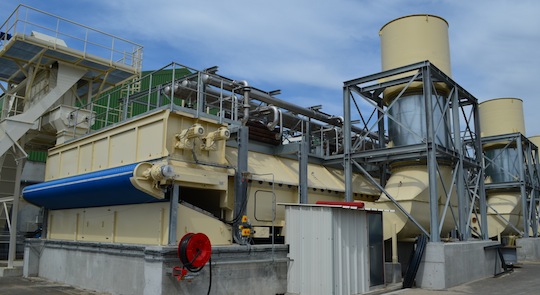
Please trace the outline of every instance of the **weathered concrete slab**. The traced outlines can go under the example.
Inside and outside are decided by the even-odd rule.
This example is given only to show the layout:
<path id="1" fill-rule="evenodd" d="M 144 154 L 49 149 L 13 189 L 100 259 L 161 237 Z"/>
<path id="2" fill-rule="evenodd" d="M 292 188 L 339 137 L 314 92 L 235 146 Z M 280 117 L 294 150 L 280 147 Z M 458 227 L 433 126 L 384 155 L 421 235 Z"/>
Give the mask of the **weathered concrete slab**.
<path id="1" fill-rule="evenodd" d="M 416 277 L 417 286 L 424 289 L 428 289 L 441 290 L 488 277 L 493 276 L 498 257 L 495 250 L 485 250 L 484 247 L 498 244 L 498 242 L 488 241 L 469 241 L 467 242 L 437 243 L 428 243 Z"/>
<path id="2" fill-rule="evenodd" d="M 517 252 L 517 258 L 518 262 L 529 261 L 540 261 L 540 238 L 521 238 L 516 240 Z"/>
<path id="3" fill-rule="evenodd" d="M 28 276 L 36 276 L 86 289 L 117 294 L 206 294 L 210 284 L 210 265 L 206 265 L 202 271 L 191 275 L 184 280 L 178 281 L 172 274 L 172 268 L 181 264 L 176 256 L 177 246 L 153 246 L 97 243 L 66 241 L 38 240 L 29 239 L 26 244 L 24 273 Z M 287 257 L 288 247 L 285 245 L 265 246 L 216 246 L 212 248 L 211 272 L 212 280 L 212 294 L 252 294 L 253 290 L 260 290 L 260 294 L 285 294 L 287 283 Z"/>

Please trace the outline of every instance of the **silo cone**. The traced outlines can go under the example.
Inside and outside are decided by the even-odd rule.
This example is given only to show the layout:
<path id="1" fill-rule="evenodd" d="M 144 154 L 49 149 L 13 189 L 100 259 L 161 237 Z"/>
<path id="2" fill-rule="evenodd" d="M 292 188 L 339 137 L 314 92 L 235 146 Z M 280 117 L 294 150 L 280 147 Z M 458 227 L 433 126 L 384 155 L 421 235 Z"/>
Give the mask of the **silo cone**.
<path id="1" fill-rule="evenodd" d="M 448 34 L 448 23 L 440 17 L 431 15 L 412 15 L 396 19 L 383 26 L 379 33 L 381 39 L 382 67 L 383 71 L 418 62 L 428 60 L 450 77 L 451 75 Z M 388 125 L 390 145 L 395 147 L 421 143 L 427 136 L 425 102 L 423 92 L 423 86 L 421 82 L 414 82 L 406 90 L 401 97 L 396 98 L 406 85 L 400 85 L 386 88 L 384 92 L 384 101 L 388 107 L 392 103 L 392 107 L 388 110 L 391 116 L 403 124 L 406 128 L 390 120 Z M 392 174 L 387 183 L 385 189 L 412 217 L 428 231 L 430 227 L 429 184 L 428 168 L 425 163 L 411 162 L 392 163 L 390 167 Z M 396 213 L 385 213 L 384 226 L 384 240 L 391 238 L 394 230 L 400 240 L 413 238 L 421 233 L 420 229 L 398 210 L 397 206 L 383 194 L 372 206 L 380 208 L 397 210 Z M 445 187 L 448 191 L 452 186 L 452 168 L 447 164 L 439 162 L 438 188 L 439 216 L 442 216 L 446 199 Z M 444 84 L 436 84 L 437 95 L 431 97 L 435 106 L 437 102 L 444 104 L 448 90 Z M 449 148 L 449 131 L 442 129 L 437 131 L 435 142 Z M 442 233 L 449 232 L 454 228 L 452 214 L 449 207 L 443 224 Z M 433 113 L 434 121 L 447 120 L 443 112 L 437 109 Z M 451 192 L 451 206 L 456 207 L 457 200 L 455 190 Z M 421 136 L 414 136 L 407 130 L 412 130 Z"/>
<path id="2" fill-rule="evenodd" d="M 515 98 L 500 98 L 486 101 L 479 104 L 479 111 L 481 131 L 481 137 L 485 137 L 515 133 L 525 134 L 522 100 Z M 519 188 L 512 189 L 502 189 L 488 190 L 486 194 L 488 207 L 487 211 L 488 215 L 488 233 L 489 237 L 494 237 L 499 235 L 518 234 L 509 223 L 518 229 L 523 231 L 523 226 L 521 217 L 522 213 L 521 198 L 521 194 Z M 483 145 L 484 152 L 487 158 L 492 159 L 493 163 L 485 162 L 486 168 L 485 172 L 486 178 L 486 184 L 493 183 L 498 183 L 513 182 L 518 180 L 519 171 L 518 154 L 520 152 L 515 145 L 506 147 L 507 142 L 491 142 Z M 476 220 L 472 220 L 473 227 Z M 510 176 L 506 171 L 510 172 Z"/>
<path id="3" fill-rule="evenodd" d="M 419 223 L 428 231 L 430 224 L 429 191 L 429 177 L 426 165 L 415 165 L 396 168 L 392 168 L 392 175 L 385 186 L 385 190 Z M 411 239 L 422 233 L 418 227 L 403 214 L 399 210 L 393 202 L 387 198 L 385 194 L 382 194 L 378 201 L 374 203 L 374 207 L 381 209 L 388 209 L 395 210 L 395 213 L 384 213 L 384 240 L 391 238 L 394 229 L 399 240 L 404 240 Z M 443 182 L 445 188 L 450 189 L 452 180 L 452 171 L 451 167 L 442 165 L 438 177 L 438 186 L 439 216 L 442 216 L 446 199 L 443 187 Z M 452 215 L 448 207 L 444 223 L 442 232 L 450 232 L 453 228 L 453 222 Z M 455 190 L 452 190 L 450 206 L 457 207 Z"/>

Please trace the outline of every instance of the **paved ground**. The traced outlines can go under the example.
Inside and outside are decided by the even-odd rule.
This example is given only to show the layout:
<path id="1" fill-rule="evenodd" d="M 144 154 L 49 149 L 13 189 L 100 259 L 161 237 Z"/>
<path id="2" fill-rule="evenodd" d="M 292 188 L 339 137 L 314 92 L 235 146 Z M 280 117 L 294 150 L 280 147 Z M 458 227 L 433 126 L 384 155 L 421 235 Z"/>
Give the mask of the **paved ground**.
<path id="1" fill-rule="evenodd" d="M 445 290 L 440 291 L 426 290 L 413 288 L 387 292 L 377 292 L 377 294 L 416 295 L 461 295 L 465 294 L 486 295 L 505 295 L 509 294 L 516 295 L 540 294 L 540 262 L 527 262 L 522 264 L 519 268 L 515 268 L 514 272 L 495 278 L 488 278 L 458 286 Z M 63 284 L 50 282 L 40 278 L 4 277 L 0 277 L 0 295 L 27 295 L 50 294 L 91 295 L 104 295 L 108 294 L 79 289 Z"/>
<path id="2" fill-rule="evenodd" d="M 505 274 L 496 278 L 488 278 L 450 288 L 446 290 L 438 291 L 418 289 L 405 289 L 387 293 L 385 294 L 414 295 L 460 295 L 467 294 L 490 295 L 508 295 L 506 294 L 519 295 L 540 294 L 540 262 L 527 262 L 515 268 L 512 273 Z"/>
<path id="3" fill-rule="evenodd" d="M 75 288 L 71 286 L 63 284 L 51 282 L 44 279 L 38 278 L 8 277 L 0 277 L 0 295 L 19 295 L 58 294 L 83 295 L 106 295 L 109 293 L 101 293 Z"/>

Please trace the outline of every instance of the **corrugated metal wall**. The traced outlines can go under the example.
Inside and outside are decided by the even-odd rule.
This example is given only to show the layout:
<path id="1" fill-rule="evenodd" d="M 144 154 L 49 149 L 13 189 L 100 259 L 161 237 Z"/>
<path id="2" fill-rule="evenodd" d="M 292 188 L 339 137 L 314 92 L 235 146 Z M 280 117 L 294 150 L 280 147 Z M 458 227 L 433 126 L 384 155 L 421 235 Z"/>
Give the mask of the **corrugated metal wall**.
<path id="1" fill-rule="evenodd" d="M 333 266 L 333 259 L 332 254 L 333 248 L 332 225 L 332 215 L 331 211 L 321 207 L 311 207 L 287 206 L 286 209 L 286 243 L 290 245 L 289 256 L 292 260 L 289 268 L 288 277 L 288 292 L 302 294 L 324 295 L 333 294 L 333 280 L 332 276 Z"/>
<path id="2" fill-rule="evenodd" d="M 334 244 L 333 255 L 334 259 L 333 264 L 334 290 L 333 294 L 340 295 L 358 294 L 368 291 L 369 287 L 369 250 L 368 246 L 367 213 L 364 211 L 352 210 L 336 208 L 332 208 L 333 216 L 333 246 Z"/>
<path id="3" fill-rule="evenodd" d="M 318 294 L 325 295 L 331 294 L 340 295 L 360 294 L 368 291 L 370 286 L 369 277 L 369 255 L 367 221 L 367 213 L 363 211 L 328 207 L 291 205 L 286 207 L 286 242 L 290 245 L 289 256 L 292 260 L 288 271 L 288 292 L 293 293 L 314 295 Z"/>

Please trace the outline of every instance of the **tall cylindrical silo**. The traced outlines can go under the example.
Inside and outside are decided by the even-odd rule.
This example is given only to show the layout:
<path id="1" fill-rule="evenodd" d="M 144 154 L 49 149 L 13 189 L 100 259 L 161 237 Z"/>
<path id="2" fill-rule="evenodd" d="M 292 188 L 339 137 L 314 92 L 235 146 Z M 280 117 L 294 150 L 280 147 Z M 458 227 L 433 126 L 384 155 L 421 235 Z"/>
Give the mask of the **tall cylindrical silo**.
<path id="1" fill-rule="evenodd" d="M 529 141 L 530 141 L 540 149 L 540 135 L 536 135 L 534 136 L 528 137 Z"/>
<path id="2" fill-rule="evenodd" d="M 388 70 L 414 63 L 428 60 L 447 75 L 451 76 L 448 30 L 448 23 L 443 18 L 432 15 L 410 15 L 393 20 L 383 26 L 379 33 L 381 39 L 382 69 Z M 393 119 L 388 120 L 388 133 L 391 146 L 402 146 L 423 143 L 427 137 L 427 130 L 425 100 L 422 82 L 414 82 L 404 90 L 406 84 L 386 88 L 383 94 L 385 104 L 389 107 L 388 112 Z M 392 175 L 385 186 L 385 190 L 426 229 L 430 228 L 429 185 L 429 174 L 425 162 L 398 162 L 391 165 Z M 399 239 L 413 238 L 421 232 L 404 214 L 386 214 L 384 225 L 384 235 L 386 240 L 391 237 L 391 232 L 395 230 Z M 452 187 L 452 169 L 448 164 L 439 162 L 438 188 L 440 215 L 444 207 L 446 196 L 443 187 L 448 188 Z M 448 89 L 442 84 L 435 84 L 436 90 L 430 98 L 434 106 L 444 106 Z M 449 148 L 450 132 L 446 129 L 449 124 L 439 124 L 444 127 L 437 130 L 435 136 L 435 143 Z M 375 205 L 380 208 L 396 209 L 395 205 L 383 193 Z M 434 122 L 448 121 L 442 107 L 435 107 L 432 113 Z M 453 226 L 451 214 L 446 214 L 446 218 L 443 222 L 443 232 L 448 232 L 452 230 Z M 455 191 L 452 191 L 451 206 L 456 206 Z M 402 95 L 397 97 L 402 90 Z"/>
<path id="3" fill-rule="evenodd" d="M 515 133 L 525 134 L 525 127 L 523 113 L 523 103 L 521 99 L 515 98 L 498 98 L 479 103 L 479 113 L 482 139 L 493 136 Z M 516 233 L 513 227 L 509 223 L 522 231 L 523 227 L 521 220 L 521 193 L 519 188 L 503 188 L 487 190 L 486 194 L 488 207 L 488 233 L 490 237 Z M 489 141 L 483 145 L 485 157 L 485 166 L 486 184 L 493 183 L 504 184 L 519 181 L 520 168 L 519 151 L 515 143 L 508 145 L 508 141 Z"/>

